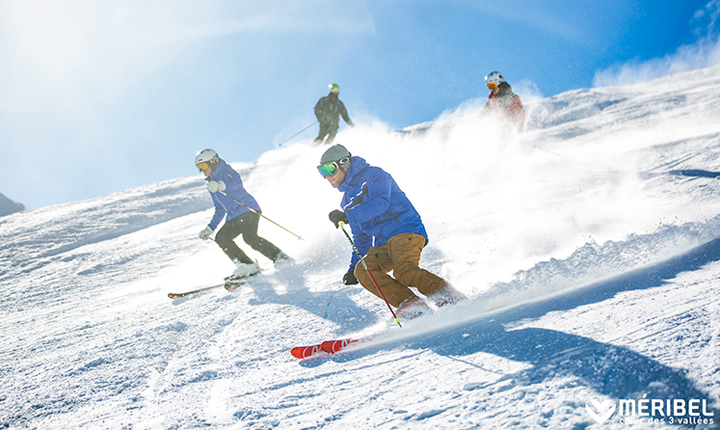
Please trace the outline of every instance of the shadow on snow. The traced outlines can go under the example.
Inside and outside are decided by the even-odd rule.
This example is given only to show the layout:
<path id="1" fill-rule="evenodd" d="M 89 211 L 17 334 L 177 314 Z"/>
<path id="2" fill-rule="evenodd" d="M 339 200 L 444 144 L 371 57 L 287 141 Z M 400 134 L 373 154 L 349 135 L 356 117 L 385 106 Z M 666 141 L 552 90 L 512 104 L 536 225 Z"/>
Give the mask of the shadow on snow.
<path id="1" fill-rule="evenodd" d="M 249 305 L 254 306 L 269 303 L 293 306 L 304 310 L 337 325 L 341 332 L 350 332 L 360 330 L 377 322 L 377 317 L 376 313 L 361 307 L 351 299 L 352 295 L 359 293 L 364 294 L 366 290 L 353 287 L 345 287 L 338 290 L 324 291 L 309 291 L 306 286 L 308 282 L 304 276 L 302 266 L 288 266 L 279 270 L 273 277 L 282 284 L 288 287 L 285 293 L 279 294 L 269 285 L 263 285 L 252 282 L 250 286 L 258 298 L 249 300 Z"/>
<path id="2" fill-rule="evenodd" d="M 457 357 L 482 352 L 533 365 L 528 369 L 502 378 L 516 385 L 531 385 L 557 377 L 572 376 L 580 379 L 597 392 L 619 399 L 638 399 L 647 394 L 648 399 L 710 399 L 681 370 L 673 368 L 624 347 L 599 342 L 592 339 L 559 331 L 540 328 L 507 329 L 505 325 L 531 318 L 538 318 L 550 312 L 567 310 L 607 300 L 622 292 L 661 287 L 665 281 L 674 278 L 680 273 L 698 270 L 708 263 L 720 260 L 720 239 L 715 239 L 680 256 L 653 266 L 636 270 L 561 296 L 512 308 L 484 318 L 466 322 L 419 338 L 388 343 L 327 358 L 341 362 L 351 360 L 402 345 L 410 349 L 427 349 L 470 365 Z M 715 423 L 720 422 L 717 408 L 714 412 Z M 482 388 L 484 384 L 478 384 L 470 389 Z M 570 399 L 583 403 L 589 399 Z M 485 385 L 497 384 L 498 380 Z"/>
<path id="3" fill-rule="evenodd" d="M 678 176 L 683 176 L 697 178 L 720 178 L 720 172 L 715 172 L 697 169 L 687 169 L 685 170 L 677 170 L 671 171 L 668 173 Z"/>

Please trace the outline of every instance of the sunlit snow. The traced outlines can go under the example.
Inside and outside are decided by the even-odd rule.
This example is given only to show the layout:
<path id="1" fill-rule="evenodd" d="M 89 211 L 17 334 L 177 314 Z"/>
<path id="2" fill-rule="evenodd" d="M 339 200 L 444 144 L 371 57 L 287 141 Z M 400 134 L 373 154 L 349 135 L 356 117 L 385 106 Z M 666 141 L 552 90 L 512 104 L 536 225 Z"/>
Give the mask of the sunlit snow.
<path id="1" fill-rule="evenodd" d="M 187 428 L 376 429 L 570 428 L 628 428 L 618 412 L 599 427 L 585 405 L 624 399 L 704 399 L 717 426 L 720 397 L 720 120 L 720 66 L 632 86 L 571 91 L 545 100 L 522 94 L 528 115 L 527 132 L 516 136 L 479 113 L 485 100 L 471 100 L 434 121 L 396 132 L 370 117 L 338 135 L 337 142 L 393 175 L 422 216 L 431 239 L 420 264 L 450 281 L 472 300 L 394 327 L 386 305 L 360 287 L 341 284 L 352 252 L 345 237 L 326 219 L 342 197 L 314 169 L 323 150 L 302 140 L 268 152 L 252 164 L 233 163 L 268 218 L 303 237 L 302 242 L 266 220 L 260 222 L 260 233 L 293 257 L 297 264 L 278 268 L 239 242 L 266 269 L 252 284 L 230 293 L 220 289 L 173 301 L 166 295 L 214 284 L 233 271 L 232 264 L 214 243 L 196 238 L 213 214 L 210 198 L 187 153 L 188 168 L 175 179 L 90 199 L 0 217 L 0 428 L 68 428 L 155 429 Z M 336 355 L 298 361 L 288 353 L 293 346 L 374 333 L 377 340 Z M 659 424 L 648 424 L 650 417 L 639 417 L 633 428 L 669 428 L 669 417 Z"/>

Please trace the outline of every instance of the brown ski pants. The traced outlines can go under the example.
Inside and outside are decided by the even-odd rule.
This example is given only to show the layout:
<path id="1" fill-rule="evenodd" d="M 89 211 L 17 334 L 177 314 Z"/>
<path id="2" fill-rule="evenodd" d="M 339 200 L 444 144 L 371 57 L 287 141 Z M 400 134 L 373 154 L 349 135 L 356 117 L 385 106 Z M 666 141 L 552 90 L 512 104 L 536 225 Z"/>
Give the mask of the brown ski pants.
<path id="1" fill-rule="evenodd" d="M 418 298 L 409 287 L 414 287 L 425 296 L 429 296 L 439 291 L 447 284 L 445 280 L 418 266 L 422 250 L 425 245 L 426 240 L 424 236 L 414 233 L 406 233 L 394 236 L 384 245 L 377 247 L 371 247 L 364 258 L 370 272 L 390 304 L 396 307 L 406 301 Z M 360 261 L 356 266 L 354 272 L 356 277 L 363 287 L 377 296 L 381 297 L 367 272 Z M 393 276 L 388 275 L 389 271 L 393 271 Z"/>

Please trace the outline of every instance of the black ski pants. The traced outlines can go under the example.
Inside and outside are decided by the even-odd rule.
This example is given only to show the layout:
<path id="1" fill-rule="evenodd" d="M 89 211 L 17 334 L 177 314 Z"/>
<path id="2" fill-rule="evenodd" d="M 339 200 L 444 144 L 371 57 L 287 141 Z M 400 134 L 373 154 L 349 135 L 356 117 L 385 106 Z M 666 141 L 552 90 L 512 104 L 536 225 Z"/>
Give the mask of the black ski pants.
<path id="1" fill-rule="evenodd" d="M 259 219 L 259 215 L 251 211 L 247 211 L 225 223 L 216 234 L 215 240 L 220 247 L 231 260 L 249 264 L 253 263 L 253 260 L 249 258 L 245 252 L 240 249 L 234 241 L 237 236 L 242 235 L 245 242 L 255 250 L 259 252 L 271 260 L 274 261 L 281 251 L 273 244 L 257 234 Z"/>
<path id="2" fill-rule="evenodd" d="M 326 122 L 320 122 L 319 133 L 315 141 L 315 145 L 322 143 L 326 136 L 328 136 L 326 141 L 324 143 L 327 145 L 331 144 L 334 140 L 337 134 L 339 127 L 339 122 L 332 122 L 328 123 Z"/>

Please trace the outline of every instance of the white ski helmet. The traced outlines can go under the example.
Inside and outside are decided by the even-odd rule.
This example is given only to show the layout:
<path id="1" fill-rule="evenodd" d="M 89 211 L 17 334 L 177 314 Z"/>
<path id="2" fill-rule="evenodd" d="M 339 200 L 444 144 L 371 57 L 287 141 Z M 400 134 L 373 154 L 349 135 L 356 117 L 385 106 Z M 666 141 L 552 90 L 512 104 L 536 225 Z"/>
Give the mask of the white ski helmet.
<path id="1" fill-rule="evenodd" d="M 486 86 L 491 87 L 493 83 L 495 88 L 496 87 L 500 85 L 500 84 L 504 82 L 504 79 L 501 73 L 497 71 L 493 71 L 485 77 Z"/>
<path id="2" fill-rule="evenodd" d="M 205 170 L 209 167 L 215 168 L 219 162 L 219 158 L 216 152 L 212 149 L 203 149 L 196 154 L 195 159 L 195 164 L 199 169 L 200 171 Z M 204 169 L 200 168 L 200 164 L 206 164 Z"/>

